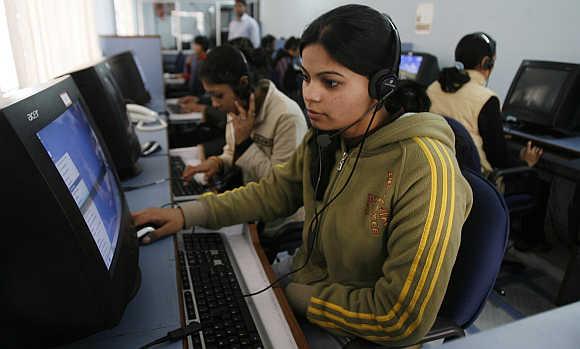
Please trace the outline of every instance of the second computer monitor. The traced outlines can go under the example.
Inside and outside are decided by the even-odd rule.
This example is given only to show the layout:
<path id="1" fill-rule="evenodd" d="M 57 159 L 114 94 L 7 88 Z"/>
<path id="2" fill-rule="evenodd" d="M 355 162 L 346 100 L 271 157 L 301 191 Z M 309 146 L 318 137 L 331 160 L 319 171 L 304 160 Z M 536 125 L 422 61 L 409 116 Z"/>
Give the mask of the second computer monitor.
<path id="1" fill-rule="evenodd" d="M 124 98 L 127 103 L 139 104 L 143 105 L 147 103 L 152 99 L 146 87 L 138 65 L 131 51 L 126 51 L 106 58 L 117 84 L 120 88 Z"/>
<path id="2" fill-rule="evenodd" d="M 93 65 L 79 69 L 70 73 L 88 106 L 112 155 L 115 166 L 119 175 L 124 180 L 140 173 L 138 162 L 141 152 L 139 140 L 128 117 L 124 99 L 118 85 L 112 75 L 108 61 L 102 61 Z"/>
<path id="3" fill-rule="evenodd" d="M 439 71 L 439 67 L 437 58 L 430 54 L 422 52 L 404 52 L 401 57 L 399 68 L 399 73 L 400 79 L 406 79 L 415 81 L 425 86 L 429 85 L 438 78 Z"/>

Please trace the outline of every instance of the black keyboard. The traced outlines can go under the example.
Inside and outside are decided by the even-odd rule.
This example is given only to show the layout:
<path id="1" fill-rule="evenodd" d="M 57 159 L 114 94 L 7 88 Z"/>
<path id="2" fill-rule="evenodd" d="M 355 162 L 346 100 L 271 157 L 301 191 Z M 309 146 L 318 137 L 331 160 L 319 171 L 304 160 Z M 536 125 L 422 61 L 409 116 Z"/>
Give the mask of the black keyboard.
<path id="1" fill-rule="evenodd" d="M 174 197 L 197 196 L 202 194 L 210 190 L 193 179 L 189 182 L 185 182 L 180 179 L 186 166 L 181 157 L 177 156 L 170 156 L 171 179 L 172 194 L 173 192 Z"/>
<path id="2" fill-rule="evenodd" d="M 240 348 L 255 349 L 264 347 L 254 322 L 227 254 L 222 237 L 219 233 L 182 233 L 177 236 L 180 281 L 182 286 L 182 297 L 186 321 L 186 325 L 193 321 L 200 321 L 202 329 L 197 336 L 189 336 L 188 340 L 190 348 Z"/>
<path id="3" fill-rule="evenodd" d="M 166 103 L 166 107 L 169 112 L 173 114 L 180 114 L 184 113 L 180 105 L 176 104 L 172 104 L 168 103 L 167 105 Z"/>

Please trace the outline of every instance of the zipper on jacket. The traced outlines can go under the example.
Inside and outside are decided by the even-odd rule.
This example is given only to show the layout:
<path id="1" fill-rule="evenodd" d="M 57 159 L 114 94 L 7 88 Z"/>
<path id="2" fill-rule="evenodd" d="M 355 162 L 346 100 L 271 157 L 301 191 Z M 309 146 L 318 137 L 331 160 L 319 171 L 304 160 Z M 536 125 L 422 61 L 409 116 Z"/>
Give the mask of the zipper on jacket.
<path id="1" fill-rule="evenodd" d="M 337 172 L 339 172 L 341 171 L 343 167 L 347 157 L 348 157 L 348 152 L 346 151 L 345 150 L 340 161 L 339 162 L 337 169 Z"/>
<path id="2" fill-rule="evenodd" d="M 344 150 L 342 157 L 337 167 L 337 174 L 334 179 L 329 185 L 327 189 L 328 193 L 327 198 L 332 198 L 335 193 L 335 187 L 339 180 L 341 170 L 342 170 L 347 159 L 349 154 L 348 150 Z M 322 254 L 323 249 L 320 229 L 318 229 L 319 231 L 317 232 L 318 236 L 315 241 L 313 248 L 313 250 L 318 250 Z M 323 223 L 326 217 L 324 214 L 323 214 L 319 222 L 319 228 L 323 227 Z"/>

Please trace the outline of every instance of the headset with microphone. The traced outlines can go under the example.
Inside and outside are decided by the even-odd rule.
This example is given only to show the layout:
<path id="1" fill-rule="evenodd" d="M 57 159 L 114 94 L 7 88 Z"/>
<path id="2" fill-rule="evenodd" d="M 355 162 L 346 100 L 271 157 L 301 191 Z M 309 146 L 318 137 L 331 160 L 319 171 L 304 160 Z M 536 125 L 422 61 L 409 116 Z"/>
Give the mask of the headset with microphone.
<path id="1" fill-rule="evenodd" d="M 398 74 L 400 62 L 401 48 L 400 39 L 398 31 L 389 15 L 382 13 L 387 25 L 393 33 L 395 52 L 395 58 L 391 67 L 380 70 L 372 75 L 369 79 L 368 91 L 371 98 L 378 100 L 378 102 L 374 104 L 352 123 L 347 126 L 335 131 L 331 134 L 318 132 L 316 139 L 318 146 L 325 148 L 329 146 L 336 137 L 357 124 L 364 119 L 369 112 L 374 109 L 374 114 L 384 105 L 387 100 L 397 89 L 399 81 Z"/>

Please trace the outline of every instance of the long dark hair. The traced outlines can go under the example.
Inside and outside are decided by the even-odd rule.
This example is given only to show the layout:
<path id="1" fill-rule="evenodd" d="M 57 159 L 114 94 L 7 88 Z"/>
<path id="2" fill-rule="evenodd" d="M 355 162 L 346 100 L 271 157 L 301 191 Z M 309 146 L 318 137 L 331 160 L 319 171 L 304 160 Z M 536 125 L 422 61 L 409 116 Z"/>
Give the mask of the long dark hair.
<path id="1" fill-rule="evenodd" d="M 491 38 L 488 34 L 481 32 L 477 32 L 466 35 L 462 38 L 456 46 L 455 55 L 455 61 L 463 65 L 463 67 L 456 66 L 445 68 L 441 71 L 438 80 L 444 92 L 454 93 L 470 80 L 470 78 L 464 69 L 473 69 L 479 66 L 484 58 L 488 57 L 487 65 L 485 68 L 492 69 L 494 62 L 494 58 L 496 54 L 496 41 Z"/>
<path id="2" fill-rule="evenodd" d="M 395 38 L 395 34 L 381 13 L 367 6 L 352 4 L 338 7 L 322 15 L 312 22 L 302 34 L 300 46 L 300 55 L 306 47 L 313 44 L 320 44 L 335 61 L 356 73 L 365 76 L 370 79 L 374 74 L 380 70 L 393 67 L 400 58 L 395 56 L 397 51 L 395 45 L 399 44 Z M 392 112 L 397 111 L 401 108 L 395 93 L 385 104 L 387 111 Z M 398 74 L 398 66 L 394 66 L 395 70 L 394 74 Z"/>

